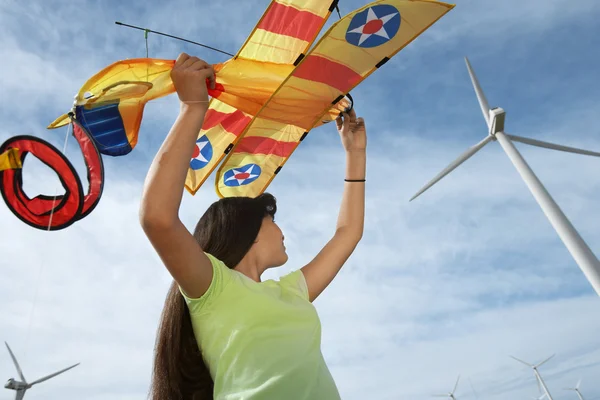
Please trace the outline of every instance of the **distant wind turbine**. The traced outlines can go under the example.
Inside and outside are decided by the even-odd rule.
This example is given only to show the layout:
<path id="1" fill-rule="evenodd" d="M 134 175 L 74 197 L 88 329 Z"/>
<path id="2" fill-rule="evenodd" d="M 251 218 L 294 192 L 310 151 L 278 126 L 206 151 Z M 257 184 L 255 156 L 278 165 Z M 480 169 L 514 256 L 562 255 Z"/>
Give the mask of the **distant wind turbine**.
<path id="1" fill-rule="evenodd" d="M 34 385 L 41 382 L 45 381 L 51 378 L 79 365 L 79 363 L 75 364 L 71 366 L 36 380 L 32 382 L 27 382 L 24 376 L 20 366 L 17 360 L 9 346 L 8 343 L 4 342 L 8 350 L 19 375 L 21 381 L 15 380 L 14 378 L 10 378 L 6 383 L 4 387 L 8 389 L 15 390 L 15 400 L 21 400 L 25 396 L 25 392 L 29 389 Z"/>
<path id="2" fill-rule="evenodd" d="M 596 292 L 600 297 L 600 262 L 587 245 L 539 180 L 512 142 L 516 141 L 526 144 L 550 149 L 579 154 L 600 157 L 600 153 L 551 143 L 529 138 L 507 134 L 504 130 L 506 111 L 499 107 L 491 109 L 467 58 L 465 57 L 467 68 L 473 85 L 485 120 L 489 130 L 487 136 L 481 141 L 467 150 L 443 170 L 412 197 L 411 201 L 427 190 L 480 150 L 491 141 L 498 141 L 519 173 L 548 219 Z"/>
<path id="3" fill-rule="evenodd" d="M 581 379 L 580 379 L 577 384 L 574 388 L 565 388 L 565 390 L 572 390 L 576 392 L 580 400 L 584 400 L 584 399 L 579 389 L 581 383 Z"/>
<path id="4" fill-rule="evenodd" d="M 453 400 L 456 400 L 456 398 L 454 394 L 457 388 L 460 377 L 460 374 L 457 379 L 454 387 L 452 391 L 446 394 L 437 394 L 432 396 L 437 397 L 447 397 Z"/>
<path id="5" fill-rule="evenodd" d="M 553 355 L 536 365 L 529 364 L 515 357 L 511 356 L 510 357 L 532 368 L 536 377 L 536 378 L 540 392 L 543 390 L 544 396 L 547 396 L 548 400 L 553 400 L 552 396 L 551 396 L 549 391 L 538 370 L 539 367 L 544 364 L 555 356 Z"/>

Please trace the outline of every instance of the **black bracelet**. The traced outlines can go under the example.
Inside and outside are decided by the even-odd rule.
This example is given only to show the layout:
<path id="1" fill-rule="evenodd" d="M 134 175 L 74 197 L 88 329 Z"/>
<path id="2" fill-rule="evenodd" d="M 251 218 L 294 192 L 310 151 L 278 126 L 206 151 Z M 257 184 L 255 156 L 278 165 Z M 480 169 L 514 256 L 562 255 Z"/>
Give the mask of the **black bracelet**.
<path id="1" fill-rule="evenodd" d="M 351 179 L 345 179 L 346 182 L 366 182 L 366 180 L 364 179 L 353 180 Z"/>

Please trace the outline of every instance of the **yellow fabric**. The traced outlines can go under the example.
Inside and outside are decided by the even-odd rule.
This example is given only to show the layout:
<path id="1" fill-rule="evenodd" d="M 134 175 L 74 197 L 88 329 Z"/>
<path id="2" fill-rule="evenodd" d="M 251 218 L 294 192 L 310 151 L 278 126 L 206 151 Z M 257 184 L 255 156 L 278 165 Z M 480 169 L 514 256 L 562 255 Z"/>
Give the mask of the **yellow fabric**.
<path id="1" fill-rule="evenodd" d="M 11 169 L 19 169 L 23 167 L 21 162 L 19 149 L 11 148 L 0 154 L 0 171 Z"/>
<path id="2" fill-rule="evenodd" d="M 145 104 L 149 101 L 165 96 L 174 92 L 174 87 L 170 77 L 170 73 L 176 61 L 157 59 L 139 58 L 119 61 L 105 68 L 89 79 L 80 89 L 76 96 L 74 105 L 90 109 L 119 101 L 119 110 L 127 135 L 128 141 L 132 148 L 137 144 L 139 128 L 141 124 Z M 56 119 L 47 128 L 52 129 L 61 127 L 69 123 L 70 119 L 66 113 Z M 94 127 L 87 126 L 90 133 L 94 135 Z"/>
<path id="3" fill-rule="evenodd" d="M 301 270 L 297 270 L 278 279 L 256 282 L 237 271 L 230 269 L 212 255 L 207 254 L 213 265 L 213 279 L 207 292 L 200 299 L 191 299 L 179 288 L 188 305 L 196 338 L 214 382 L 214 400 L 314 400 L 318 399 L 331 400 L 341 399 L 321 352 L 321 326 L 316 309 L 309 301 L 305 278 Z"/>
<path id="4" fill-rule="evenodd" d="M 274 172 L 279 166 L 283 166 L 287 158 L 277 154 L 277 148 L 273 153 L 267 154 L 256 152 L 237 152 L 234 147 L 234 151 L 230 153 L 219 169 L 215 181 L 215 190 L 220 197 L 247 196 L 253 197 L 258 193 L 262 193 L 269 185 L 275 176 Z M 297 148 L 305 131 L 297 126 L 260 118 L 256 118 L 241 140 L 240 145 L 254 137 L 271 139 Z M 225 177 L 224 175 L 227 170 L 241 171 L 246 170 L 238 168 L 250 164 L 257 164 L 261 170 L 260 176 L 256 180 L 242 186 L 234 186 L 228 185 L 234 177 Z"/>

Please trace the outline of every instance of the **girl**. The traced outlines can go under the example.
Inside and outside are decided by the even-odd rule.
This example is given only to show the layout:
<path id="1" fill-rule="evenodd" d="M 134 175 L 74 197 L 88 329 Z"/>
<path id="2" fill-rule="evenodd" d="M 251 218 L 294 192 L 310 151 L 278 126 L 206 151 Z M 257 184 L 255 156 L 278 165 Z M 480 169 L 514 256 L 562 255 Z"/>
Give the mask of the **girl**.
<path id="1" fill-rule="evenodd" d="M 183 53 L 176 60 L 171 76 L 180 101 L 180 113 L 154 160 L 146 178 L 140 209 L 140 221 L 144 231 L 174 280 L 167 296 L 158 331 L 150 394 L 152 400 L 246 399 L 327 400 L 339 399 L 338 391 L 320 351 L 321 329 L 319 318 L 312 303 L 333 279 L 356 247 L 363 234 L 366 157 L 366 134 L 364 121 L 352 111 L 335 121 L 346 153 L 346 180 L 335 235 L 309 264 L 277 280 L 260 281 L 265 270 L 283 265 L 288 259 L 281 230 L 274 221 L 276 201 L 269 193 L 254 198 L 238 197 L 220 199 L 211 205 L 200 219 L 192 236 L 178 217 L 188 165 L 208 107 L 207 79 L 212 89 L 215 84 L 214 70 L 204 61 Z"/>

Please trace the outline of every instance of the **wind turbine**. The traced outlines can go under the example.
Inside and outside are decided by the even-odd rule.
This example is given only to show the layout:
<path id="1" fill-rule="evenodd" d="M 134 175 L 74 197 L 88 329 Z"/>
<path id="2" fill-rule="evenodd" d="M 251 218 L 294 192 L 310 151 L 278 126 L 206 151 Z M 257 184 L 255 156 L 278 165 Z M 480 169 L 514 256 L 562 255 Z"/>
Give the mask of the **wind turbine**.
<path id="1" fill-rule="evenodd" d="M 584 399 L 579 389 L 581 383 L 581 379 L 580 379 L 577 384 L 574 388 L 565 388 L 565 390 L 572 390 L 576 392 L 580 400 L 584 400 Z"/>
<path id="2" fill-rule="evenodd" d="M 454 394 L 457 388 L 458 383 L 460 378 L 460 374 L 457 379 L 454 387 L 452 391 L 447 394 L 437 394 L 432 396 L 437 397 L 447 397 L 453 400 L 456 400 L 456 398 Z"/>
<path id="3" fill-rule="evenodd" d="M 497 140 L 510 159 L 570 253 L 596 292 L 600 297 L 600 262 L 587 245 L 539 180 L 512 142 L 516 141 L 526 144 L 550 149 L 579 154 L 600 157 L 599 153 L 508 134 L 504 132 L 506 111 L 499 107 L 490 109 L 486 98 L 472 69 L 469 60 L 465 57 L 467 68 L 473 85 L 485 120 L 489 129 L 487 137 L 467 150 L 434 178 L 410 199 L 411 201 L 424 192 L 476 153 L 488 143 Z"/>
<path id="4" fill-rule="evenodd" d="M 21 400 L 25 396 L 25 392 L 29 389 L 35 384 L 40 383 L 79 365 L 79 363 L 73 365 L 64 369 L 41 378 L 30 383 L 27 382 L 24 376 L 16 358 L 13 353 L 6 341 L 5 344 L 9 352 L 17 370 L 20 378 L 23 381 L 18 381 L 11 377 L 6 383 L 4 387 L 8 389 L 16 390 L 15 400 Z"/>
<path id="5" fill-rule="evenodd" d="M 545 396 L 547 396 L 548 400 L 553 400 L 546 385 L 541 376 L 538 370 L 539 367 L 555 356 L 553 355 L 536 365 L 529 364 L 515 357 L 511 356 L 510 357 L 532 368 L 536 377 L 536 379 L 538 383 L 538 388 L 543 389 L 544 395 Z M 540 387 L 541 384 L 541 388 Z"/>

